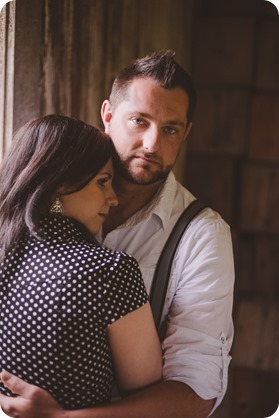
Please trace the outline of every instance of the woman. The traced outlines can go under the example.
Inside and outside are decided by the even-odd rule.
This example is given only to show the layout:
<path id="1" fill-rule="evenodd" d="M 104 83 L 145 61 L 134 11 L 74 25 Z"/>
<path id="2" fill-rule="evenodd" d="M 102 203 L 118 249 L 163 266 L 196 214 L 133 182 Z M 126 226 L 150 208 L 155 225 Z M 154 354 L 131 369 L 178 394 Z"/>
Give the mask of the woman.
<path id="1" fill-rule="evenodd" d="M 78 409 L 110 401 L 113 370 L 122 393 L 133 391 L 161 379 L 161 351 L 142 278 L 136 261 L 128 255 L 101 248 L 95 241 L 93 237 L 99 230 L 111 207 L 118 204 L 112 186 L 113 169 L 111 159 L 113 148 L 111 140 L 101 131 L 78 120 L 58 115 L 50 115 L 25 124 L 16 134 L 10 151 L 0 166 L 0 261 L 0 333 L 2 337 L 0 352 L 0 368 L 17 375 L 30 383 L 46 388 L 65 409 Z M 0 393 L 12 394 L 1 382 Z"/>

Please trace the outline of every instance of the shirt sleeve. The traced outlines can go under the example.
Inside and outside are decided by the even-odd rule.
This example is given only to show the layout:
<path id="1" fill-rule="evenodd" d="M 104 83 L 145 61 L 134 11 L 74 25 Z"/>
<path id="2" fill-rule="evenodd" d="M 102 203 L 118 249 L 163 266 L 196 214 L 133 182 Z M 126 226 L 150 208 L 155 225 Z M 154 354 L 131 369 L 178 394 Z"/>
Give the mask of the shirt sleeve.
<path id="1" fill-rule="evenodd" d="M 103 317 L 105 325 L 109 325 L 122 317 L 144 305 L 148 301 L 148 297 L 140 269 L 138 264 L 134 258 L 124 253 L 119 252 L 115 254 L 115 256 L 108 269 L 103 296 Z"/>
<path id="2" fill-rule="evenodd" d="M 167 332 L 163 345 L 164 359 L 164 380 L 174 380 L 186 383 L 203 399 L 210 399 L 217 398 L 214 409 L 219 405 L 226 391 L 228 368 L 231 358 L 229 354 L 233 338 L 232 310 L 233 298 L 234 272 L 233 253 L 229 226 L 217 214 L 206 218 L 200 216 L 195 219 L 184 235 L 178 249 L 173 263 L 171 283 L 175 288 L 168 317 Z"/>

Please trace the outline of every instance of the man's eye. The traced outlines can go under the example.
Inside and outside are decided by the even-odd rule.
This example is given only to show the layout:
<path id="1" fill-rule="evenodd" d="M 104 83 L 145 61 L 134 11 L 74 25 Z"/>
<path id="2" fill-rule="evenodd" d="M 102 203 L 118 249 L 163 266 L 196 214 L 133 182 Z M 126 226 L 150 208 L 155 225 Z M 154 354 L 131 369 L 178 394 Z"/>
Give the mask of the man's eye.
<path id="1" fill-rule="evenodd" d="M 170 134 L 176 134 L 178 132 L 176 128 L 172 127 L 165 127 L 164 129 L 165 133 Z"/>
<path id="2" fill-rule="evenodd" d="M 144 120 L 140 118 L 133 118 L 132 121 L 137 125 L 143 125 L 144 124 Z"/>

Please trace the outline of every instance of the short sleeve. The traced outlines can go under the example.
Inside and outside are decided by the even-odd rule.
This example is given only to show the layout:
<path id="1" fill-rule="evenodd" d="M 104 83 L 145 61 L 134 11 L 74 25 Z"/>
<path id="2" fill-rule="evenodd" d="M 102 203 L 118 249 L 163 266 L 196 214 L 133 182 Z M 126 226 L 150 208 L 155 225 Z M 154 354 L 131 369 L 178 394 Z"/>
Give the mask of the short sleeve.
<path id="1" fill-rule="evenodd" d="M 107 273 L 103 298 L 102 314 L 105 325 L 109 325 L 129 313 L 141 307 L 148 301 L 148 297 L 140 269 L 138 264 L 134 258 L 124 253 L 118 252 L 111 262 L 109 267 Z"/>

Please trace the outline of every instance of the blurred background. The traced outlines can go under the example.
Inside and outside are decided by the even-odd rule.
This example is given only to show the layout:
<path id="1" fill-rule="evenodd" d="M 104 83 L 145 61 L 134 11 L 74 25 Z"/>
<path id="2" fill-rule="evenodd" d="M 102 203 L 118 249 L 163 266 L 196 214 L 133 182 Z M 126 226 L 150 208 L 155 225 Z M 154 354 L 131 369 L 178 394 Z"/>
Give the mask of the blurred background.
<path id="1" fill-rule="evenodd" d="M 49 113 L 59 113 L 79 118 L 89 123 L 100 125 L 100 105 L 107 96 L 115 75 L 121 67 L 137 57 L 168 48 L 175 50 L 177 60 L 193 75 L 198 91 L 198 106 L 191 135 L 175 168 L 178 179 L 198 197 L 220 213 L 231 226 L 234 246 L 236 275 L 234 314 L 235 336 L 229 373 L 229 387 L 223 403 L 211 417 L 216 418 L 264 418 L 275 412 L 279 402 L 279 140 L 279 22 L 278 11 L 272 3 L 264 0 L 13 0 L 2 9 L 0 19 L 0 159 L 10 143 L 13 131 L 30 119 Z"/>

